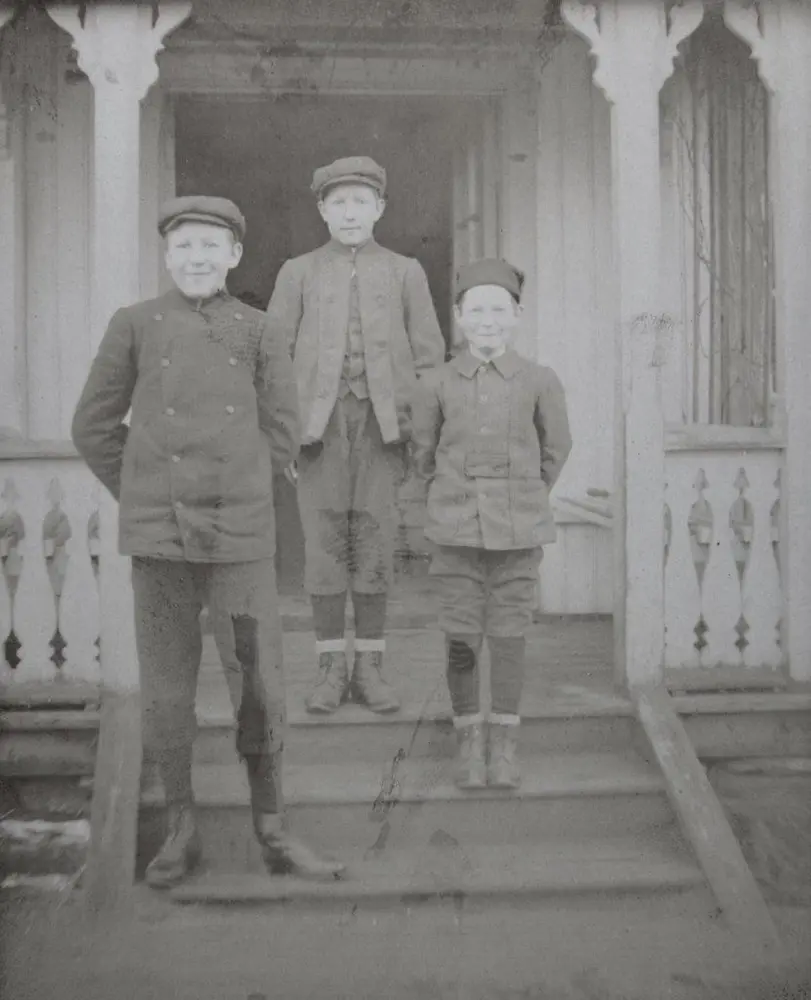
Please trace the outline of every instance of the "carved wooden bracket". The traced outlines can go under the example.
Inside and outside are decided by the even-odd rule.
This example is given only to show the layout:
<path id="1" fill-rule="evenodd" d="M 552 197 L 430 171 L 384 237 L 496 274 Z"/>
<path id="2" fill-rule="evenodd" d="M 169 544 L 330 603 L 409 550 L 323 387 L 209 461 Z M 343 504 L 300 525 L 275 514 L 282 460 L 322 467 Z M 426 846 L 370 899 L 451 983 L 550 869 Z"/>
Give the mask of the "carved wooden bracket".
<path id="1" fill-rule="evenodd" d="M 110 4 L 88 5 L 83 25 L 77 7 L 64 4 L 48 4 L 47 9 L 50 17 L 71 36 L 78 56 L 78 66 L 85 72 L 95 88 L 118 87 L 131 93 L 134 98 L 141 100 L 158 78 L 157 53 L 163 49 L 163 39 L 189 16 L 192 2 L 174 2 L 160 5 L 157 21 L 152 25 L 152 5 L 146 4 L 127 6 Z"/>
<path id="2" fill-rule="evenodd" d="M 580 0 L 563 0 L 560 13 L 569 26 L 588 42 L 595 60 L 594 81 L 612 104 L 624 98 L 633 99 L 641 84 L 657 94 L 672 72 L 679 44 L 699 26 L 704 14 L 703 0 L 685 0 L 666 13 L 663 2 L 628 5 L 619 0 L 607 0 L 598 7 Z"/>

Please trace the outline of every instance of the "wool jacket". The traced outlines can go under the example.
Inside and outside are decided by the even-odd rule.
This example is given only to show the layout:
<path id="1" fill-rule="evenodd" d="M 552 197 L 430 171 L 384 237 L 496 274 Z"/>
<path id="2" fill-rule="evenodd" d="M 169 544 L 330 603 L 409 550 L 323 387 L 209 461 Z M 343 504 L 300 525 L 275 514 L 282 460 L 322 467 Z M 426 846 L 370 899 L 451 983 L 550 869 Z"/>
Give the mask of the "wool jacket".
<path id="1" fill-rule="evenodd" d="M 413 401 L 418 375 L 444 362 L 445 346 L 436 316 L 425 272 L 417 260 L 394 253 L 372 240 L 355 250 L 332 240 L 320 248 L 286 262 L 280 269 L 268 310 L 270 336 L 285 340 L 293 353 L 302 423 L 302 445 L 321 440 L 337 399 L 347 345 L 350 288 L 353 268 L 357 271 L 366 378 L 371 401 L 385 444 L 410 439 Z"/>
<path id="2" fill-rule="evenodd" d="M 570 452 L 571 440 L 563 387 L 554 371 L 525 359 L 511 350 L 486 364 L 465 349 L 448 363 L 424 376 L 420 384 L 413 433 L 413 456 L 418 475 L 428 490 L 425 535 L 437 544 L 501 550 L 531 548 L 554 541 L 556 534 L 549 496 Z"/>
<path id="3" fill-rule="evenodd" d="M 276 552 L 272 469 L 282 470 L 297 456 L 299 430 L 294 372 L 284 343 L 266 334 L 266 316 L 223 292 L 205 301 L 187 299 L 177 288 L 163 296 L 118 310 L 109 323 L 74 415 L 72 433 L 76 447 L 95 475 L 119 502 L 119 546 L 124 555 L 216 563 L 250 561 L 271 556 Z M 124 421 L 131 408 L 130 426 Z"/>

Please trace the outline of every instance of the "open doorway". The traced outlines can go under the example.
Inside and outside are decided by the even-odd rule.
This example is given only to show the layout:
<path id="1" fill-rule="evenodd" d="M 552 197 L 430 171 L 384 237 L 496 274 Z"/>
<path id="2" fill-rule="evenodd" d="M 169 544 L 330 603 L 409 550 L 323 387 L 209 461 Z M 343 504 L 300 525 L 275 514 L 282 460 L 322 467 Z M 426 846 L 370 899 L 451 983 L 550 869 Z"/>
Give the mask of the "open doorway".
<path id="1" fill-rule="evenodd" d="M 203 192 L 230 197 L 239 204 L 248 221 L 244 258 L 229 280 L 232 293 L 263 310 L 270 297 L 279 268 L 287 258 L 312 250 L 326 240 L 326 232 L 309 186 L 314 169 L 341 156 L 368 154 L 386 168 L 388 176 L 388 207 L 375 232 L 379 242 L 397 252 L 417 257 L 426 271 L 446 343 L 451 339 L 451 282 L 454 264 L 459 258 L 459 232 L 482 223 L 465 185 L 477 170 L 470 162 L 471 134 L 479 134 L 486 101 L 469 98 L 436 97 L 284 95 L 259 99 L 184 96 L 177 99 L 175 107 L 176 188 L 179 195 Z M 294 492 L 283 479 L 276 484 L 279 589 L 285 593 L 300 593 L 303 583 L 303 542 Z"/>

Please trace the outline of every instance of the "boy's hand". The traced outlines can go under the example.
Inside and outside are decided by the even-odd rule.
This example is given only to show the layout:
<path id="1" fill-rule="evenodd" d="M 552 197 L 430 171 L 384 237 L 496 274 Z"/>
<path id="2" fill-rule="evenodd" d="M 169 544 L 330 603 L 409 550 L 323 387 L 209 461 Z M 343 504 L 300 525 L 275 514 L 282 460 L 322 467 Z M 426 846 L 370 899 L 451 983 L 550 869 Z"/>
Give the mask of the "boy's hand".
<path id="1" fill-rule="evenodd" d="M 297 464 L 294 460 L 285 468 L 284 473 L 285 478 L 292 486 L 296 487 L 297 485 L 298 474 L 297 469 Z"/>

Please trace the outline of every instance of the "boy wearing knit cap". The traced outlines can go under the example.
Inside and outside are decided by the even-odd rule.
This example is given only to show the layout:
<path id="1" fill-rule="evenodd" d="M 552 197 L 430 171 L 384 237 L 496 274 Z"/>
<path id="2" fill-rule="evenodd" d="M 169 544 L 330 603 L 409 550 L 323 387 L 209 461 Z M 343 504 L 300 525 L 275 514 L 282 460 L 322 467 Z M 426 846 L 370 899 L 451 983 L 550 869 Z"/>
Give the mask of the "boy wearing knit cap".
<path id="1" fill-rule="evenodd" d="M 549 495 L 569 454 L 571 442 L 563 387 L 554 372 L 517 355 L 507 344 L 520 319 L 523 274 L 503 260 L 478 260 L 459 269 L 455 287 L 455 320 L 468 343 L 453 360 L 422 378 L 414 419 L 414 460 L 421 479 L 428 484 L 426 535 L 437 547 L 430 571 L 439 592 L 440 626 L 446 637 L 446 673 L 459 745 L 457 782 L 461 788 L 517 787 L 520 779 L 516 750 L 525 653 L 525 633 L 532 621 L 542 546 L 556 539 Z M 491 663 L 491 711 L 487 735 L 480 707 L 478 659 L 486 634 Z"/>
<path id="2" fill-rule="evenodd" d="M 239 263 L 246 223 L 236 204 L 224 198 L 190 196 L 170 200 L 161 210 L 158 229 L 165 240 L 165 263 L 176 287 L 160 297 L 120 309 L 110 321 L 74 415 L 72 433 L 76 447 L 94 474 L 119 502 L 119 548 L 132 559 L 136 643 L 140 673 L 144 760 L 157 766 L 166 798 L 168 837 L 145 873 L 148 884 L 164 888 L 183 880 L 200 862 L 201 846 L 195 817 L 191 776 L 192 746 L 196 730 L 195 699 L 202 644 L 199 614 L 208 605 L 237 720 L 237 749 L 247 768 L 255 833 L 269 872 L 332 879 L 343 866 L 322 859 L 286 833 L 281 783 L 284 722 L 284 690 L 274 562 L 275 538 L 271 467 L 283 470 L 297 455 L 299 431 L 295 381 L 285 343 L 267 334 L 265 314 L 234 299 L 225 288 L 228 272 Z"/>
<path id="3" fill-rule="evenodd" d="M 343 158 L 315 171 L 312 186 L 331 239 L 318 249 L 287 262 L 281 267 L 268 309 L 271 329 L 288 341 L 294 357 L 303 430 L 301 454 L 289 477 L 295 480 L 305 543 L 305 586 L 311 598 L 319 673 L 305 703 L 311 713 L 330 713 L 349 697 L 377 712 L 397 711 L 400 702 L 393 688 L 382 676 L 387 595 L 393 573 L 397 488 L 404 476 L 417 376 L 444 361 L 445 346 L 421 264 L 382 247 L 372 233 L 385 208 L 386 171 L 367 156 Z M 345 617 L 348 592 L 355 610 L 354 667 L 348 671 Z"/>

